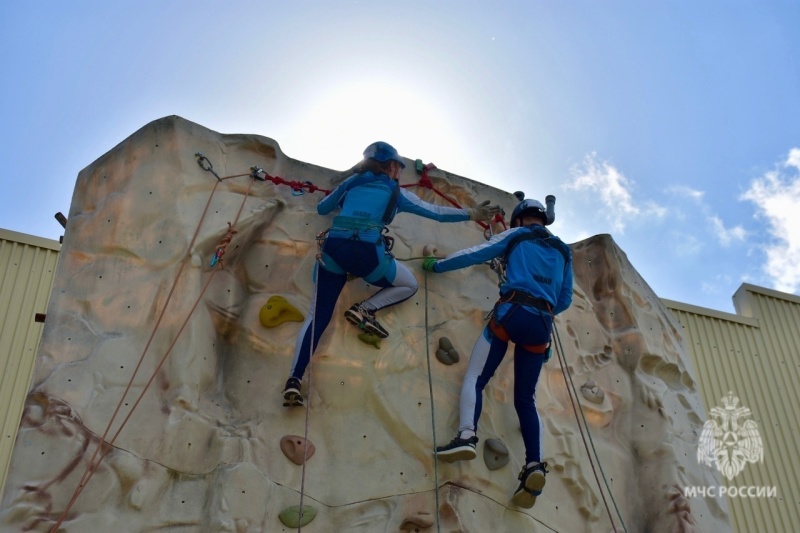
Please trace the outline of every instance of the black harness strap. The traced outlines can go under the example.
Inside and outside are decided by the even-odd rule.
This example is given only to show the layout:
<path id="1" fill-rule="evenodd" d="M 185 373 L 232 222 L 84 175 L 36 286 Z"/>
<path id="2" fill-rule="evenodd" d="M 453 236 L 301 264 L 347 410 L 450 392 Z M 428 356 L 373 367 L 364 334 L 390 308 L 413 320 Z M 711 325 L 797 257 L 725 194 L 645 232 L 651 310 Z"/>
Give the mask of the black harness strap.
<path id="1" fill-rule="evenodd" d="M 540 226 L 535 226 L 524 232 L 520 232 L 510 240 L 506 251 L 505 258 L 507 259 L 514 248 L 521 242 L 531 240 L 535 240 L 542 244 L 553 248 L 560 252 L 564 259 L 565 267 L 571 261 L 570 252 L 567 246 L 560 239 L 554 238 L 547 230 Z"/>
<path id="2" fill-rule="evenodd" d="M 362 175 L 350 182 L 347 186 L 345 194 L 352 189 L 359 186 L 377 182 L 387 182 L 392 191 L 389 201 L 382 217 L 382 223 L 387 224 L 391 221 L 398 202 L 400 191 L 399 184 L 384 174 L 373 175 Z"/>

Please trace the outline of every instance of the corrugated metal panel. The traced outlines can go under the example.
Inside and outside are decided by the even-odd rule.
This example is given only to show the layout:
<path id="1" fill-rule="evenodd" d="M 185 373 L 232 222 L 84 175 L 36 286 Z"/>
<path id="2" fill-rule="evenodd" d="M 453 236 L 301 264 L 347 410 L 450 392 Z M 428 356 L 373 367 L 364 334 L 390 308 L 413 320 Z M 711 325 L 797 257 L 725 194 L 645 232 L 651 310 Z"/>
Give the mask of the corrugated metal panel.
<path id="1" fill-rule="evenodd" d="M 787 525 L 786 531 L 800 531 L 800 482 L 798 472 L 800 468 L 800 415 L 798 411 L 798 399 L 800 388 L 800 297 L 760 287 L 744 284 L 733 297 L 737 309 L 749 307 L 754 316 L 760 321 L 764 339 L 762 362 L 769 372 L 765 388 L 773 402 L 774 408 L 778 415 L 770 441 L 765 442 L 765 453 L 780 453 L 781 463 L 778 469 L 779 477 L 773 478 L 773 484 L 778 485 L 781 505 L 774 501 L 772 506 L 781 511 Z"/>
<path id="2" fill-rule="evenodd" d="M 35 313 L 45 313 L 55 273 L 60 246 L 58 242 L 0 229 L 0 407 L 0 429 L 0 495 L 4 485 L 11 453 L 12 452 L 42 330 L 42 324 L 34 322 Z"/>
<path id="3" fill-rule="evenodd" d="M 764 463 L 749 465 L 727 485 L 777 487 L 777 498 L 727 498 L 734 531 L 800 531 L 800 515 L 797 511 L 800 500 L 797 477 L 800 463 L 797 404 L 798 372 L 800 345 L 800 299 L 773 291 L 769 301 L 744 286 L 736 295 L 743 301 L 736 306 L 740 313 L 747 308 L 746 316 L 733 315 L 670 301 L 664 301 L 683 327 L 685 343 L 692 357 L 704 399 L 708 407 L 723 405 L 721 399 L 730 391 L 741 400 L 739 405 L 751 409 L 751 419 L 756 421 L 764 446 Z"/>

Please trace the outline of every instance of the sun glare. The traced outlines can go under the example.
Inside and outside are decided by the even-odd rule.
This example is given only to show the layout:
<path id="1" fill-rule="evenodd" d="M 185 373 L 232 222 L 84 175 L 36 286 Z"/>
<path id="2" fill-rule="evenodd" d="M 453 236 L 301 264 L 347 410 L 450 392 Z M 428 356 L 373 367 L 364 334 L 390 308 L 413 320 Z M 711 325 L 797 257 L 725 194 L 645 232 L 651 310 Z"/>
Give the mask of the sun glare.
<path id="1" fill-rule="evenodd" d="M 448 105 L 431 90 L 405 82 L 395 83 L 369 80 L 351 82 L 336 87 L 314 101 L 309 102 L 304 113 L 291 126 L 288 139 L 281 139 L 281 144 L 289 156 L 315 164 L 339 170 L 350 167 L 359 160 L 364 147 L 377 140 L 383 140 L 394 145 L 403 156 L 412 159 L 432 159 L 456 161 L 464 157 L 461 137 L 455 129 Z M 294 139 L 302 139 L 302 145 Z"/>

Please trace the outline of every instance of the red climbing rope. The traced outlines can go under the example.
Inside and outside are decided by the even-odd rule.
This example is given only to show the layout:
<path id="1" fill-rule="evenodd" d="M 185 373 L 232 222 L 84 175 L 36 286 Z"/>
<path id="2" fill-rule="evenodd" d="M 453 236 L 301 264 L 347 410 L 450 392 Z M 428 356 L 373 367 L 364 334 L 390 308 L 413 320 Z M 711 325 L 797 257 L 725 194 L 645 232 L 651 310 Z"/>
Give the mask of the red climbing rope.
<path id="1" fill-rule="evenodd" d="M 457 208 L 464 209 L 457 201 L 449 197 L 436 188 L 429 176 L 429 170 L 438 168 L 432 163 L 424 164 L 419 160 L 416 161 L 416 169 L 421 175 L 420 180 L 414 184 L 406 184 L 400 186 L 406 188 L 416 186 L 431 190 Z M 502 224 L 503 228 L 508 229 L 503 218 L 502 214 L 497 214 L 489 223 L 498 223 Z M 481 221 L 476 221 L 484 230 L 488 230 L 491 226 Z"/>
<path id="2" fill-rule="evenodd" d="M 304 193 L 305 191 L 312 192 L 320 191 L 330 195 L 330 190 L 318 187 L 309 181 L 300 182 L 302 181 L 287 180 L 278 176 L 272 176 L 270 175 L 260 167 L 251 167 L 252 172 L 251 176 L 262 181 L 270 181 L 277 185 L 287 185 L 291 187 L 294 192 Z"/>

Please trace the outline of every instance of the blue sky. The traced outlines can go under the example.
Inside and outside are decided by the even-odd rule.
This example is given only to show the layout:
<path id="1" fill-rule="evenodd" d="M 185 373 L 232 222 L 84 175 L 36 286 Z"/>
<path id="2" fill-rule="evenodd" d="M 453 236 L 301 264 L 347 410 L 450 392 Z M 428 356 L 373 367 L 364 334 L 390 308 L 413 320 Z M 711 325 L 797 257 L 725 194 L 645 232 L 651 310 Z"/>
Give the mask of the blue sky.
<path id="1" fill-rule="evenodd" d="M 720 0 L 678 1 L 314 1 L 205 1 L 26 2 L 12 0 L 0 3 L 0 185 L 0 228 L 56 239 L 62 232 L 53 213 L 68 212 L 77 173 L 146 123 L 173 113 L 222 133 L 255 133 L 275 139 L 289 157 L 340 170 L 355 164 L 366 144 L 378 139 L 393 143 L 404 156 L 435 163 L 438 167 L 508 191 L 523 190 L 531 197 L 558 196 L 555 232 L 570 243 L 598 233 L 610 233 L 658 296 L 733 313 L 732 295 L 742 282 L 800 294 L 800 2 Z"/>

